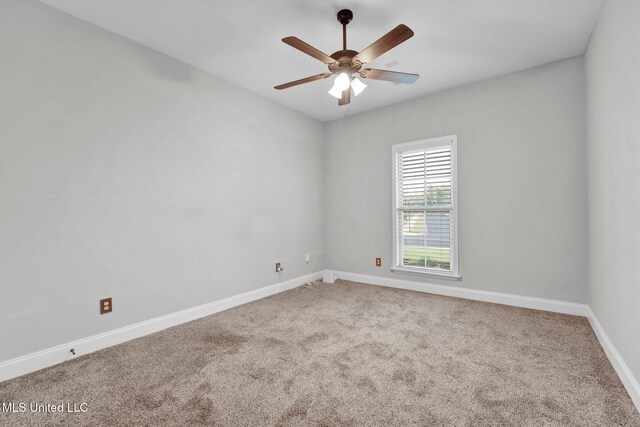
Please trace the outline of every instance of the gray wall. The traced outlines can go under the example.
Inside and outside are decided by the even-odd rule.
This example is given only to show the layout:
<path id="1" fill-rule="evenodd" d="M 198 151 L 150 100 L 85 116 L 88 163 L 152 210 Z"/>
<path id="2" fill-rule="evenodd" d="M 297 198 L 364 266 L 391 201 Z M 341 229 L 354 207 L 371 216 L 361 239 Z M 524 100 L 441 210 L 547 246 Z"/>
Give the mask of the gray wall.
<path id="1" fill-rule="evenodd" d="M 333 122 L 327 125 L 325 151 L 325 246 L 328 254 L 327 268 L 364 274 L 393 277 L 485 290 L 586 303 L 586 161 L 583 57 L 576 57 Z M 392 248 L 391 223 L 391 144 L 450 134 L 458 134 L 460 261 L 461 282 L 454 282 L 390 273 Z M 383 257 L 383 268 L 375 268 L 375 257 Z M 355 102 L 366 102 L 366 91 L 362 96 Z"/>
<path id="2" fill-rule="evenodd" d="M 168 57 L 31 0 L 0 0 L 0 285 L 0 361 L 39 350 L 323 269 L 323 177 L 322 124 Z M 113 296 L 114 312 L 103 317 L 98 315 L 98 299 Z M 285 270 L 281 276 L 274 272 L 274 262 L 283 261 Z M 310 267 L 304 261 L 305 253 L 311 253 Z"/>
<path id="3" fill-rule="evenodd" d="M 638 278 L 638 262 L 640 258 L 640 27 L 640 2 L 633 0 L 605 1 L 597 27 L 592 37 L 585 57 L 588 119 L 589 257 L 589 304 L 615 346 L 631 369 L 636 378 L 640 378 L 640 282 Z"/>

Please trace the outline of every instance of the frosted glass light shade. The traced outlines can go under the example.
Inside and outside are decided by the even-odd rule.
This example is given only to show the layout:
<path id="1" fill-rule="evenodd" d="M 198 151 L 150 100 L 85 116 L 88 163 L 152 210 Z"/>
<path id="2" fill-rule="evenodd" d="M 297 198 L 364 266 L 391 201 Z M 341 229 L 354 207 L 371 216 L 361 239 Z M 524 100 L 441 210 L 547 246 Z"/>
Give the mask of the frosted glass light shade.
<path id="1" fill-rule="evenodd" d="M 340 73 L 336 78 L 333 86 L 337 86 L 341 91 L 343 91 L 349 88 L 350 84 L 350 80 L 349 76 L 345 73 Z"/>
<path id="2" fill-rule="evenodd" d="M 354 91 L 354 95 L 357 96 L 368 86 L 365 84 L 360 80 L 356 78 L 354 78 L 351 83 L 351 87 Z"/>
<path id="3" fill-rule="evenodd" d="M 333 96 L 339 99 L 342 97 L 342 92 L 350 87 L 352 83 L 349 77 L 346 73 L 340 73 L 334 81 L 334 85 L 328 93 Z M 363 86 L 367 86 L 359 82 Z M 358 93 L 363 89 L 362 87 Z"/>
<path id="4" fill-rule="evenodd" d="M 336 98 L 340 99 L 342 95 L 342 90 L 341 90 L 334 84 L 330 91 L 328 93 Z"/>

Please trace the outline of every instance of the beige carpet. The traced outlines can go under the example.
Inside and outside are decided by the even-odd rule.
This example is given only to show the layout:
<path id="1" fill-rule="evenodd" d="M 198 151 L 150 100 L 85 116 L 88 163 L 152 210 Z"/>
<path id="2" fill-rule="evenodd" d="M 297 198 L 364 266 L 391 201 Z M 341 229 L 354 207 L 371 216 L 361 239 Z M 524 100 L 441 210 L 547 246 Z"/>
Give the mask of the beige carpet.
<path id="1" fill-rule="evenodd" d="M 345 282 L 296 289 L 80 358 L 0 385 L 0 402 L 88 402 L 88 413 L 76 415 L 44 414 L 0 414 L 1 425 L 226 425 L 230 426 L 291 425 L 429 425 L 501 426 L 506 425 L 627 425 L 640 426 L 640 417 L 584 318 Z"/>

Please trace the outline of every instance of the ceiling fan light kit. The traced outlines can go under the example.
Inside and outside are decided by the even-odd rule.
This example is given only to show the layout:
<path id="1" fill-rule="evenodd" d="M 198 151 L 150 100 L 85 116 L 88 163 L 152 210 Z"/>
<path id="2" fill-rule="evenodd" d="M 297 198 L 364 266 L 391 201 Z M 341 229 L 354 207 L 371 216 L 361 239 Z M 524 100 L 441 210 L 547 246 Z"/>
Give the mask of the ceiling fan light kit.
<path id="1" fill-rule="evenodd" d="M 328 55 L 299 39 L 293 36 L 282 38 L 283 42 L 319 60 L 327 65 L 330 73 L 323 73 L 276 86 L 275 89 L 280 90 L 323 79 L 336 75 L 333 86 L 328 93 L 338 99 L 338 105 L 345 105 L 350 103 L 351 95 L 357 96 L 368 86 L 355 76 L 362 78 L 408 84 L 413 83 L 419 78 L 418 74 L 405 73 L 361 67 L 370 62 L 413 36 L 413 31 L 405 25 L 401 24 L 360 52 L 347 49 L 347 34 L 346 27 L 353 18 L 353 13 L 347 9 L 338 11 L 337 18 L 338 22 L 343 26 L 343 49 Z"/>
<path id="2" fill-rule="evenodd" d="M 342 97 L 342 92 L 350 88 L 353 92 L 354 96 L 357 96 L 368 86 L 360 80 L 355 77 L 350 76 L 345 72 L 340 74 L 335 78 L 334 84 L 332 88 L 328 93 L 333 96 L 339 99 Z"/>

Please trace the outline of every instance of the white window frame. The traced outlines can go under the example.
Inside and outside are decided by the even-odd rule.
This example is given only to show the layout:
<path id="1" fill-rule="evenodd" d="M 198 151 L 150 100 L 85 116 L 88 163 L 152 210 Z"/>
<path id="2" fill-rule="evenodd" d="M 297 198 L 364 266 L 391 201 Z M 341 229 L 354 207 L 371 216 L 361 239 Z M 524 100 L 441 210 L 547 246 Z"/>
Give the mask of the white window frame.
<path id="1" fill-rule="evenodd" d="M 423 275 L 456 280 L 460 279 L 459 271 L 458 246 L 458 179 L 457 156 L 457 135 L 450 135 L 445 136 L 397 144 L 392 145 L 392 215 L 393 257 L 393 266 L 390 271 L 397 273 Z M 451 146 L 452 178 L 452 223 L 453 235 L 450 240 L 451 266 L 450 271 L 433 269 L 425 267 L 412 267 L 401 265 L 400 250 L 398 246 L 398 215 L 399 211 L 398 202 L 397 162 L 396 158 L 398 153 L 408 151 L 419 149 L 427 149 L 446 146 Z"/>

